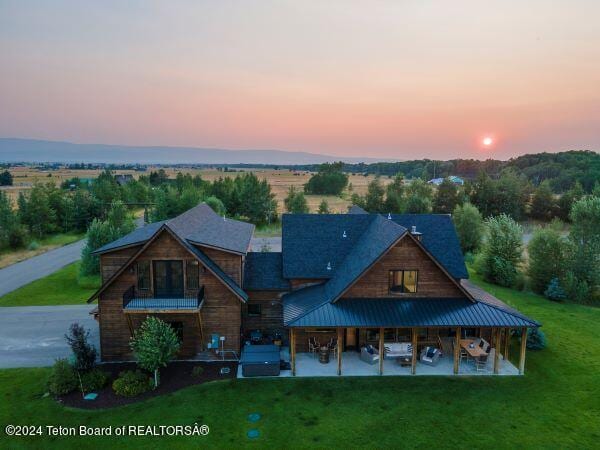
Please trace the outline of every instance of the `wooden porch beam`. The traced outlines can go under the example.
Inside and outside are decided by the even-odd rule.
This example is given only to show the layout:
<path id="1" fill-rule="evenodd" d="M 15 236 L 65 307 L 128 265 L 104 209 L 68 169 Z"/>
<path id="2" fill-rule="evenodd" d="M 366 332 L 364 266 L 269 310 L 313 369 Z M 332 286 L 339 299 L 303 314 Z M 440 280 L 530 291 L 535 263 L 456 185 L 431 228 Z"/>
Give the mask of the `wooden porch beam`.
<path id="1" fill-rule="evenodd" d="M 130 316 L 126 314 L 125 316 L 126 316 L 128 327 L 130 332 L 130 336 L 133 337 L 134 333 L 132 321 Z"/>
<path id="2" fill-rule="evenodd" d="M 503 352 L 504 360 L 509 362 L 510 337 L 511 339 L 511 329 L 506 327 L 505 332 L 504 353 Z"/>
<path id="3" fill-rule="evenodd" d="M 341 375 L 342 360 L 343 340 L 343 328 L 338 328 L 337 331 L 337 376 Z"/>
<path id="4" fill-rule="evenodd" d="M 379 375 L 383 374 L 384 352 L 384 328 L 380 328 L 379 331 Z"/>
<path id="5" fill-rule="evenodd" d="M 411 374 L 414 375 L 416 374 L 417 351 L 418 339 L 418 337 L 417 328 L 413 328 L 411 329 L 412 333 L 412 351 L 411 370 Z"/>
<path id="6" fill-rule="evenodd" d="M 521 329 L 521 346 L 520 350 L 519 367 L 519 374 L 524 374 L 525 366 L 526 347 L 527 335 L 527 327 L 526 329 L 525 327 Z"/>
<path id="7" fill-rule="evenodd" d="M 494 337 L 494 343 L 495 349 L 493 365 L 493 373 L 498 375 L 499 371 L 500 352 L 501 348 L 501 335 L 502 329 L 500 328 L 493 329 Z"/>
<path id="8" fill-rule="evenodd" d="M 454 364 L 453 373 L 458 375 L 459 369 L 460 346 L 461 331 L 461 327 L 457 327 L 456 329 L 456 333 L 454 347 Z"/>
<path id="9" fill-rule="evenodd" d="M 295 376 L 296 374 L 296 370 L 295 349 L 296 345 L 295 340 L 295 328 L 291 328 L 290 333 L 290 352 L 292 371 L 292 375 Z"/>

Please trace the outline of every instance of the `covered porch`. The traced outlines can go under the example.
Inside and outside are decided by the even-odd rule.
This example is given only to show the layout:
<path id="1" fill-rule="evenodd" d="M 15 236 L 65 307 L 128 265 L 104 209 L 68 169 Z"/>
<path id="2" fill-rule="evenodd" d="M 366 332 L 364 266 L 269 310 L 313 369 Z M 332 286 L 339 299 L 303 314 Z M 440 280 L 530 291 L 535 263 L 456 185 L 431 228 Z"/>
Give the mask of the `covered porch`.
<path id="1" fill-rule="evenodd" d="M 291 328 L 290 335 L 289 360 L 291 364 L 289 375 L 302 377 L 319 376 L 386 376 L 431 375 L 436 376 L 459 375 L 519 375 L 524 373 L 527 328 L 490 327 L 470 328 L 457 327 L 449 328 L 353 328 L 339 327 L 335 329 L 315 328 Z M 375 350 L 372 355 L 366 354 L 364 349 L 371 345 Z M 436 349 L 435 356 L 428 359 L 427 350 Z M 328 357 L 323 357 L 324 347 L 329 347 Z M 282 359 L 287 360 L 287 352 L 282 350 Z M 316 342 L 319 348 L 315 350 L 311 344 Z M 398 347 L 405 349 L 403 353 L 398 353 Z M 515 355 L 511 358 L 511 346 Z"/>

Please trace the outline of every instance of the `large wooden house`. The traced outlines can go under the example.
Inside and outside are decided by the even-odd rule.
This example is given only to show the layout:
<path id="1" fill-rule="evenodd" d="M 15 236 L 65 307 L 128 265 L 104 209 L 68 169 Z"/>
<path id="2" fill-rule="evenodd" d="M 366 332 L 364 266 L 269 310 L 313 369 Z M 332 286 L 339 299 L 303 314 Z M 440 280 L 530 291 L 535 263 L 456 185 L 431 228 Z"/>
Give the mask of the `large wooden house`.
<path id="1" fill-rule="evenodd" d="M 468 282 L 468 275 L 453 225 L 448 215 L 391 215 L 369 214 L 355 207 L 349 214 L 285 214 L 282 219 L 282 252 L 249 252 L 254 227 L 250 224 L 220 217 L 204 203 L 171 220 L 151 224 L 99 249 L 103 285 L 89 300 L 97 299 L 102 361 L 132 360 L 129 340 L 146 316 L 154 315 L 172 324 L 182 341 L 179 357 L 183 359 L 199 359 L 227 353 L 239 355 L 245 344 L 256 341 L 277 343 L 287 348 L 293 374 L 302 373 L 301 363 L 314 364 L 304 356 L 327 343 L 335 343 L 333 366 L 336 374 L 351 373 L 350 362 L 358 359 L 365 349 L 386 357 L 375 358 L 374 373 L 400 373 L 400 368 L 415 374 L 420 351 L 436 348 L 450 366 L 450 373 L 459 373 L 460 360 L 478 352 L 482 342 L 494 348 L 491 373 L 499 373 L 503 363 L 508 367 L 511 335 L 525 336 L 526 330 L 540 325 Z M 387 361 L 389 348 L 407 342 L 415 351 L 394 366 Z M 523 338 L 517 372 L 523 373 L 525 349 Z"/>

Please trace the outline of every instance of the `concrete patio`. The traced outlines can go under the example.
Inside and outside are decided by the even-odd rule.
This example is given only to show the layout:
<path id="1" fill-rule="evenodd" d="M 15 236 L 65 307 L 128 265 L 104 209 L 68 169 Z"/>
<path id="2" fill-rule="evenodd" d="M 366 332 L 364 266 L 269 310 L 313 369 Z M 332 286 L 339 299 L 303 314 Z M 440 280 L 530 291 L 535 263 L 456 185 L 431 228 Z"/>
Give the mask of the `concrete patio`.
<path id="1" fill-rule="evenodd" d="M 333 356 L 327 364 L 320 363 L 318 358 L 309 353 L 296 353 L 296 377 L 337 377 L 337 359 Z M 361 360 L 358 352 L 342 352 L 342 376 L 379 376 L 379 363 L 371 365 Z M 434 367 L 417 362 L 415 376 L 455 376 L 453 372 L 453 357 L 443 356 Z M 401 367 L 395 359 L 384 360 L 383 376 L 411 376 L 411 366 Z M 474 364 L 470 362 L 462 362 L 459 367 L 459 376 L 494 376 L 491 367 L 487 372 L 476 371 Z M 498 375 L 503 376 L 519 375 L 518 368 L 511 363 L 501 358 Z M 289 349 L 285 346 L 280 352 L 282 360 L 289 361 Z M 282 370 L 279 377 L 292 377 L 291 370 Z M 244 378 L 241 374 L 241 366 L 239 366 L 237 378 Z"/>

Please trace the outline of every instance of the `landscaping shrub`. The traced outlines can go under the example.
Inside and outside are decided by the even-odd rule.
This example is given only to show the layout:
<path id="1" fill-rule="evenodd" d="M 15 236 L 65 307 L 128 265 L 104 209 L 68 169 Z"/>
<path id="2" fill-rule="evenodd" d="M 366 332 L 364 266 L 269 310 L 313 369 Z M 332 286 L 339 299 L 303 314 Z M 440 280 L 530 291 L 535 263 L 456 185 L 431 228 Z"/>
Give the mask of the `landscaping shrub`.
<path id="1" fill-rule="evenodd" d="M 194 368 L 192 370 L 192 374 L 194 377 L 198 377 L 198 378 L 202 376 L 204 372 L 204 368 L 201 366 L 194 366 Z"/>
<path id="2" fill-rule="evenodd" d="M 556 301 L 560 301 L 565 300 L 566 296 L 565 292 L 561 286 L 558 278 L 554 277 L 549 283 L 547 288 L 544 292 L 544 296 L 551 300 Z"/>
<path id="3" fill-rule="evenodd" d="M 47 383 L 47 387 L 50 393 L 54 395 L 63 395 L 71 392 L 77 388 L 79 384 L 77 374 L 74 368 L 69 363 L 67 359 L 57 359 L 53 366 Z"/>
<path id="4" fill-rule="evenodd" d="M 103 388 L 109 381 L 109 374 L 99 369 L 92 369 L 91 371 L 85 372 L 80 375 L 81 379 L 81 384 L 85 392 L 89 392 Z"/>
<path id="5" fill-rule="evenodd" d="M 36 241 L 34 240 L 30 242 L 27 248 L 28 250 L 33 251 L 37 250 L 40 246 L 40 244 Z"/>
<path id="6" fill-rule="evenodd" d="M 126 397 L 133 397 L 139 395 L 152 389 L 152 381 L 150 377 L 138 370 L 134 371 L 125 371 L 120 373 L 118 378 L 113 382 L 112 387 L 115 393 L 118 395 Z"/>
<path id="7" fill-rule="evenodd" d="M 82 326 L 77 323 L 73 323 L 70 327 L 69 334 L 65 335 L 65 338 L 70 346 L 74 357 L 74 368 L 81 371 L 86 371 L 91 369 L 94 367 L 97 353 L 95 348 L 88 343 L 89 331 L 84 329 Z"/>
<path id="8" fill-rule="evenodd" d="M 528 330 L 526 345 L 527 349 L 534 350 L 543 350 L 546 346 L 546 338 L 543 332 L 538 328 L 533 328 Z"/>

